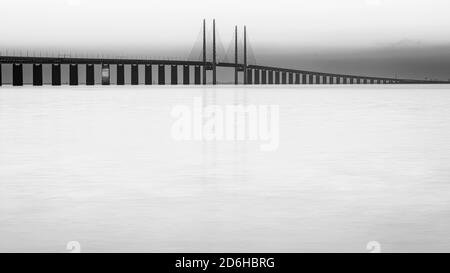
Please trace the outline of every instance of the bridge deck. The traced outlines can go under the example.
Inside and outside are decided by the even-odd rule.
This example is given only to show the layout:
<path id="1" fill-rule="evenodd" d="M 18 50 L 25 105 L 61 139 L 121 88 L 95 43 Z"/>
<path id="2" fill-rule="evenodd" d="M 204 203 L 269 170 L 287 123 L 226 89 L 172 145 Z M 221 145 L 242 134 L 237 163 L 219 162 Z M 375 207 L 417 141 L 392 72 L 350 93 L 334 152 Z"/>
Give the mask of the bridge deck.
<path id="1" fill-rule="evenodd" d="M 205 64 L 201 61 L 177 60 L 136 59 L 114 58 L 80 58 L 58 57 L 30 57 L 8 56 L 0 56 L 0 63 L 5 64 L 119 64 L 128 65 L 133 64 L 144 65 L 148 64 L 159 65 L 178 65 L 201 66 Z M 375 77 L 360 75 L 340 74 L 312 71 L 295 69 L 260 65 L 248 65 L 247 67 L 251 69 L 255 69 L 272 71 L 313 75 L 335 77 L 381 81 L 394 81 L 400 83 L 438 84 L 450 84 L 450 82 L 444 81 L 433 81 L 409 79 L 404 79 L 381 77 Z M 245 64 L 237 64 L 224 62 L 220 62 L 215 66 L 220 67 L 227 67 L 231 68 L 238 67 L 243 68 Z M 206 66 L 212 66 L 212 62 L 207 62 Z"/>

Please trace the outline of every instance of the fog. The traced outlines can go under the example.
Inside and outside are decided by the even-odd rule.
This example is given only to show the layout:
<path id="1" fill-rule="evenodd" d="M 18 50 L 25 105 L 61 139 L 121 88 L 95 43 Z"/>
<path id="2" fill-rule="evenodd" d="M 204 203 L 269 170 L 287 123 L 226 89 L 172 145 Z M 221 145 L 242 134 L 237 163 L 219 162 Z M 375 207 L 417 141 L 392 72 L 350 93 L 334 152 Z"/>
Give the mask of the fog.
<path id="1" fill-rule="evenodd" d="M 309 70 L 323 70 L 332 72 L 367 73 L 382 76 L 400 75 L 405 77 L 449 79 L 450 75 L 450 21 L 448 17 L 450 2 L 442 0 L 427 1 L 423 0 L 347 0 L 339 1 L 327 0 L 231 1 L 199 0 L 189 1 L 175 0 L 155 1 L 133 0 L 126 1 L 110 0 L 39 0 L 2 0 L 0 8 L 4 12 L 0 18 L 0 51 L 1 55 L 99 56 L 188 59 L 194 47 L 198 46 L 202 18 L 208 19 L 208 39 L 211 39 L 211 19 L 216 17 L 219 40 L 226 49 L 232 40 L 234 26 L 238 25 L 241 39 L 243 24 L 247 25 L 250 45 L 254 52 L 256 62 L 262 64 L 294 67 Z"/>

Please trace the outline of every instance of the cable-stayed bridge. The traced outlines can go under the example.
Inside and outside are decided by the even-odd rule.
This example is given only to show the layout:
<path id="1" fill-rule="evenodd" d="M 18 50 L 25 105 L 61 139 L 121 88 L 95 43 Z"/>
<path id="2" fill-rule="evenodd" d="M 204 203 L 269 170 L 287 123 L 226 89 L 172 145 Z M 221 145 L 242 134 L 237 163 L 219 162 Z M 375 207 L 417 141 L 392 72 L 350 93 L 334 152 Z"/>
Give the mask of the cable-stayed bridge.
<path id="1" fill-rule="evenodd" d="M 96 85 L 96 71 L 95 66 L 100 66 L 101 85 L 111 85 L 111 66 L 116 66 L 116 85 L 125 85 L 125 66 L 131 66 L 131 85 L 143 84 L 148 85 L 156 84 L 161 85 L 169 84 L 173 85 L 182 84 L 186 85 L 193 84 L 198 85 L 217 84 L 218 66 L 234 70 L 234 84 L 256 85 L 261 84 L 449 84 L 450 82 L 444 81 L 390 78 L 384 77 L 374 77 L 367 75 L 358 75 L 340 74 L 261 65 L 249 63 L 249 58 L 254 58 L 248 44 L 246 27 L 244 27 L 243 46 L 242 51 L 243 55 L 240 59 L 240 47 L 238 43 L 238 31 L 236 26 L 234 32 L 234 60 L 218 61 L 216 25 L 213 19 L 213 25 L 211 57 L 207 56 L 209 52 L 207 46 L 206 23 L 203 19 L 201 53 L 198 60 L 168 60 L 125 58 L 38 57 L 20 56 L 0 56 L 0 86 L 4 83 L 2 77 L 2 65 L 12 65 L 12 86 L 24 86 L 24 65 L 32 65 L 32 86 L 44 86 L 43 65 L 51 65 L 51 85 L 58 86 L 63 85 L 61 69 L 63 65 L 69 66 L 69 77 L 68 84 L 73 86 L 80 85 L 80 74 L 79 65 L 86 66 L 85 85 Z M 144 81 L 140 81 L 139 67 L 144 65 Z M 157 66 L 155 73 L 151 67 Z M 165 70 L 170 66 L 169 73 Z M 179 78 L 180 67 L 182 74 Z"/>

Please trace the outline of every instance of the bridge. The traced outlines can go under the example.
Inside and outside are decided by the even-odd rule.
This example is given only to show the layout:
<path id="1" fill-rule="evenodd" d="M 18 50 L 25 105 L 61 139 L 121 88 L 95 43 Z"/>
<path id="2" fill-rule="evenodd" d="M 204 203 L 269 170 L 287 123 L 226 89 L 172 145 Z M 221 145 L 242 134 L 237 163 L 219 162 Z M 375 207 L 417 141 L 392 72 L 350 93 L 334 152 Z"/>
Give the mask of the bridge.
<path id="1" fill-rule="evenodd" d="M 125 65 L 131 66 L 131 85 L 140 85 L 139 74 L 139 67 L 144 65 L 144 85 L 153 85 L 153 66 L 157 67 L 156 76 L 158 85 L 166 85 L 166 67 L 170 67 L 170 85 L 182 84 L 186 85 L 193 84 L 198 85 L 217 84 L 217 67 L 234 69 L 234 84 L 258 85 L 263 84 L 397 84 L 450 84 L 446 81 L 440 81 L 378 77 L 374 77 L 363 75 L 352 75 L 321 72 L 252 64 L 248 64 L 247 31 L 244 25 L 243 61 L 239 63 L 238 31 L 236 26 L 234 30 L 234 62 L 217 62 L 216 35 L 216 25 L 213 19 L 213 27 L 212 60 L 207 60 L 206 33 L 206 23 L 203 19 L 203 27 L 202 60 L 168 60 L 121 58 L 87 58 L 51 57 L 0 56 L 0 87 L 3 83 L 2 78 L 2 64 L 12 65 L 12 86 L 24 86 L 23 65 L 32 65 L 32 83 L 35 87 L 44 85 L 43 76 L 43 64 L 51 65 L 51 85 L 56 86 L 62 85 L 61 67 L 64 65 L 69 66 L 69 85 L 74 86 L 79 85 L 79 65 L 86 65 L 86 85 L 95 85 L 96 72 L 94 68 L 97 64 L 101 69 L 101 85 L 111 85 L 111 66 L 116 66 L 116 85 L 125 85 Z M 239 81 L 239 73 L 243 74 L 243 82 Z M 180 67 L 182 71 L 182 77 L 178 77 Z M 212 71 L 212 77 L 208 78 L 208 71 Z M 192 69 L 194 77 L 192 82 L 191 77 Z"/>

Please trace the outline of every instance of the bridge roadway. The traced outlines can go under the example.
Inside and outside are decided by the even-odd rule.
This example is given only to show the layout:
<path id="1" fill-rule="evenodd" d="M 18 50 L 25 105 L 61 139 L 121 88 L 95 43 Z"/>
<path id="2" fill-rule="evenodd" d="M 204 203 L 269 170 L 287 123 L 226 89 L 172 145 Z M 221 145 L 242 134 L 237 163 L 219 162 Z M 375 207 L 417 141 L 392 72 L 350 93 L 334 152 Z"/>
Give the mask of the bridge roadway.
<path id="1" fill-rule="evenodd" d="M 52 71 L 52 85 L 61 85 L 61 72 L 60 65 L 70 65 L 75 68 L 73 71 L 78 72 L 78 65 L 86 65 L 91 66 L 97 64 L 109 69 L 109 65 L 131 65 L 135 67 L 138 65 L 145 65 L 147 66 L 156 65 L 160 67 L 172 66 L 171 84 L 178 84 L 178 76 L 173 74 L 178 74 L 178 66 L 184 67 L 183 84 L 189 84 L 189 67 L 192 66 L 196 67 L 195 74 L 195 84 L 200 84 L 200 67 L 212 70 L 213 62 L 174 60 L 132 59 L 120 58 L 79 58 L 57 57 L 31 57 L 9 56 L 0 56 L 0 64 L 12 64 L 19 67 L 13 70 L 13 81 L 14 85 L 23 85 L 23 75 L 18 75 L 23 73 L 22 64 L 31 64 L 41 69 L 33 69 L 33 74 L 38 73 L 37 80 L 32 81 L 34 85 L 42 85 L 42 64 L 51 64 L 53 68 Z M 360 75 L 354 75 L 330 73 L 268 66 L 258 65 L 248 65 L 244 70 L 244 64 L 221 62 L 217 62 L 216 67 L 224 67 L 233 68 L 241 72 L 247 73 L 247 84 L 354 84 L 449 84 L 450 82 L 444 81 L 440 81 L 405 79 L 399 79 L 383 77 L 375 77 Z M 132 84 L 138 84 L 137 74 L 137 69 L 132 69 Z M 159 84 L 165 84 L 165 75 L 158 75 L 158 80 Z M 76 76 L 76 82 L 71 81 L 71 85 L 78 85 L 78 76 Z M 146 84 L 151 84 L 147 79 L 151 79 L 151 75 L 146 76 L 146 80 Z M 1 66 L 0 68 L 0 86 L 1 84 Z M 92 68 L 90 73 L 94 73 Z"/>

